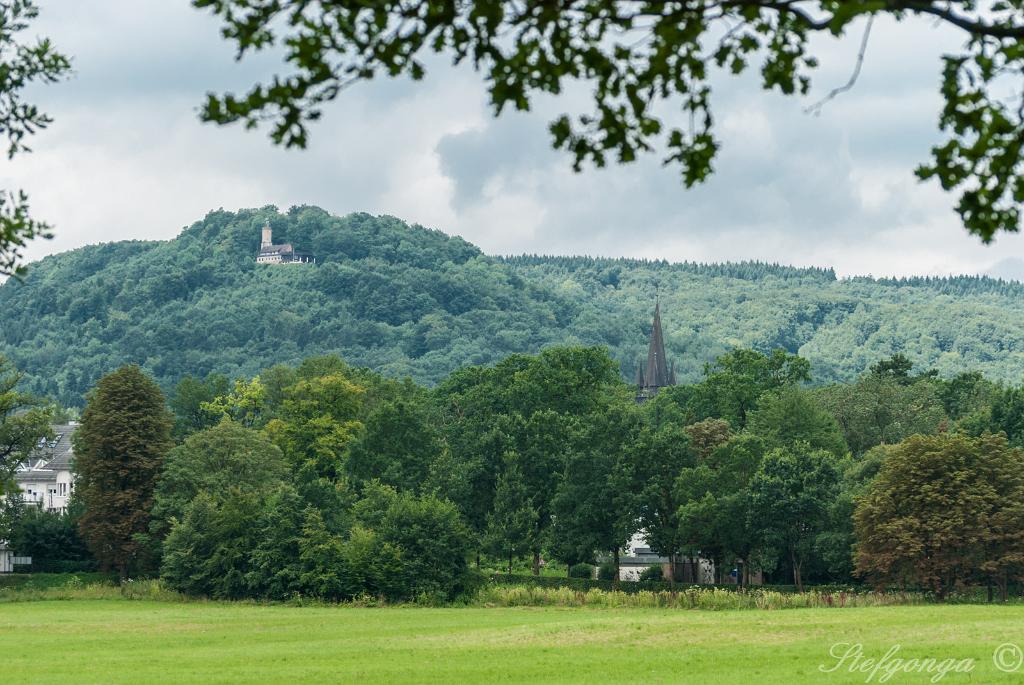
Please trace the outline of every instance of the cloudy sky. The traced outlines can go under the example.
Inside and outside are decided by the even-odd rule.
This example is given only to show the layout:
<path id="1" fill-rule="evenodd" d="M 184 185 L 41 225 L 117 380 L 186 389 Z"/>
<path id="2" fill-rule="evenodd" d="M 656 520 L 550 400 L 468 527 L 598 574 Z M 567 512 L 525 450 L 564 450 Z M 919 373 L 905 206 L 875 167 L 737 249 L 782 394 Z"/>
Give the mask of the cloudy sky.
<path id="1" fill-rule="evenodd" d="M 699 261 L 753 260 L 835 267 L 841 275 L 980 273 L 1024 265 L 1024 237 L 1012 236 L 985 247 L 965 233 L 952 209 L 953 200 L 933 185 L 917 183 L 911 171 L 937 139 L 939 55 L 958 46 L 959 36 L 924 21 L 876 24 L 861 77 L 853 91 L 841 96 L 816 117 L 803 113 L 808 102 L 760 92 L 755 77 L 715 80 L 716 117 L 723 144 L 713 180 L 697 190 L 684 191 L 675 172 L 652 158 L 630 166 L 574 174 L 567 156 L 550 150 L 545 124 L 557 114 L 586 106 L 585 92 L 537 102 L 534 112 L 491 118 L 479 75 L 437 62 L 423 82 L 377 80 L 346 91 L 313 129 L 309 151 L 276 150 L 263 133 L 200 124 L 196 108 L 207 90 L 241 89 L 280 68 L 271 57 L 238 65 L 214 18 L 192 9 L 186 0 L 38 0 L 44 14 L 34 29 L 74 56 L 75 78 L 32 93 L 57 122 L 33 141 L 34 152 L 3 164 L 0 183 L 29 191 L 35 215 L 56 225 L 56 239 L 31 245 L 30 259 L 100 241 L 170 238 L 211 209 L 314 203 L 338 214 L 360 211 L 389 214 L 465 237 L 491 253 L 593 254 Z M 823 60 L 811 101 L 846 81 L 854 64 L 858 33 L 843 41 L 824 40 L 814 46 Z"/>

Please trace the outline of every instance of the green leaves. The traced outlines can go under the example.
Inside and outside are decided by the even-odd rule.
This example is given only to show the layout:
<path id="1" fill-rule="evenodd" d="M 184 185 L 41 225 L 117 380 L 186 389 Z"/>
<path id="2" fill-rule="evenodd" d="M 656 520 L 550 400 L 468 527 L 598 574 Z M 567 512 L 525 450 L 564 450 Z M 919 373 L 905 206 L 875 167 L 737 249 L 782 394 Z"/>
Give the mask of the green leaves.
<path id="1" fill-rule="evenodd" d="M 766 455 L 751 482 L 751 517 L 758 522 L 764 542 L 786 551 L 793 570 L 795 585 L 802 590 L 801 566 L 811 553 L 817 536 L 827 526 L 829 506 L 839 491 L 839 474 L 835 457 L 826 451 L 814 449 L 804 442 L 774 450 Z"/>
<path id="2" fill-rule="evenodd" d="M 1008 575 L 1020 574 L 1024 540 L 1021 535 L 1021 515 L 1024 504 L 1024 453 L 1008 445 L 1005 436 L 988 434 L 976 439 L 951 433 L 932 436 L 916 435 L 890 449 L 878 475 L 858 502 L 854 516 L 857 541 L 856 561 L 858 572 L 879 581 L 909 582 L 930 587 L 941 599 L 954 585 L 977 576 L 979 571 L 988 575 L 988 579 L 1004 583 Z"/>
<path id="3" fill-rule="evenodd" d="M 0 3 L 0 133 L 8 140 L 7 159 L 20 152 L 30 152 L 27 142 L 27 138 L 48 126 L 53 120 L 35 105 L 24 101 L 22 90 L 33 85 L 53 83 L 67 76 L 71 68 L 70 59 L 56 51 L 51 42 L 45 38 L 38 38 L 34 43 L 18 42 L 17 34 L 27 29 L 31 21 L 37 17 L 39 11 L 31 0 L 15 0 Z M 23 191 L 0 190 L 0 275 L 24 276 L 24 268 L 18 265 L 22 258 L 22 250 L 30 239 L 51 237 L 49 225 L 34 220 L 29 216 L 28 198 Z"/>
<path id="4" fill-rule="evenodd" d="M 148 533 L 154 490 L 164 458 L 173 445 L 170 435 L 172 420 L 159 387 L 136 365 L 127 365 L 100 379 L 82 415 L 82 423 L 75 436 L 76 494 L 80 495 L 86 510 L 79 523 L 82 536 L 103 568 L 119 570 L 123 578 L 137 568 L 142 546 L 139 536 Z"/>
<path id="5" fill-rule="evenodd" d="M 1019 38 L 974 38 L 964 54 L 944 56 L 941 92 L 945 102 L 939 120 L 940 127 L 948 136 L 946 141 L 932 148 L 932 161 L 919 166 L 915 173 L 923 180 L 936 179 L 944 190 L 961 190 L 957 209 L 967 230 L 989 243 L 1000 231 L 1015 232 L 1020 228 L 1019 202 L 1024 201 L 1024 166 L 1021 161 L 1024 148 L 1024 102 L 1014 88 L 1024 74 L 1024 53 Z"/>
<path id="6" fill-rule="evenodd" d="M 50 435 L 51 410 L 40 401 L 22 392 L 18 388 L 22 376 L 7 359 L 0 355 L 0 497 L 12 484 L 12 479 L 15 471 L 30 454 L 40 439 Z"/>

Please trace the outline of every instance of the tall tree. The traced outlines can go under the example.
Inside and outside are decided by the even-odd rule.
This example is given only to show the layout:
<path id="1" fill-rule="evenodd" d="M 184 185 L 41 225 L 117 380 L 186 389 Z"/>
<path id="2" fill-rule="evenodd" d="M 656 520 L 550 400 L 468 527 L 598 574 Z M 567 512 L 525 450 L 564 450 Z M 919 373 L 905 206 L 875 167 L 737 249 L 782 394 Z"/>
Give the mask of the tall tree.
<path id="1" fill-rule="evenodd" d="M 51 437 L 49 425 L 52 418 L 52 409 L 43 405 L 37 400 L 17 389 L 21 376 L 7 359 L 0 355 L 0 496 L 13 488 L 13 475 L 42 438 Z"/>
<path id="2" fill-rule="evenodd" d="M 941 396 L 942 382 L 929 379 L 920 379 L 915 382 L 905 382 L 888 374 L 870 373 L 862 376 L 854 383 L 833 385 L 813 391 L 814 400 L 832 414 L 841 427 L 845 439 L 852 453 L 859 456 L 876 445 L 897 443 L 913 434 L 935 434 L 946 422 L 946 414 Z"/>
<path id="3" fill-rule="evenodd" d="M 749 583 L 750 570 L 755 566 L 755 558 L 763 543 L 760 526 L 751 516 L 751 500 L 750 482 L 759 468 L 767 449 L 763 438 L 743 432 L 720 445 L 693 467 L 684 468 L 676 480 L 677 499 L 681 502 L 678 515 L 682 537 L 688 540 L 700 550 L 702 557 L 713 559 L 718 580 L 722 583 L 726 564 L 738 564 L 738 584 Z"/>
<path id="4" fill-rule="evenodd" d="M 879 473 L 857 505 L 854 517 L 857 542 L 856 571 L 877 581 L 920 584 L 931 589 L 941 599 L 957 584 L 971 579 L 979 571 L 1004 588 L 1007 580 L 1021 575 L 1024 552 L 1024 452 L 1009 445 L 1003 435 L 987 435 L 976 438 L 955 434 L 933 436 L 914 436 L 890 449 Z"/>
<path id="5" fill-rule="evenodd" d="M 638 431 L 640 415 L 632 394 L 610 392 L 607 401 L 595 411 L 581 418 L 581 435 L 575 449 L 567 455 L 565 466 L 552 501 L 553 519 L 549 548 L 554 557 L 570 566 L 575 563 L 592 562 L 597 551 L 610 554 L 615 565 L 617 580 L 620 551 L 636 530 L 636 516 L 630 496 L 626 457 Z"/>
<path id="6" fill-rule="evenodd" d="M 322 476 L 334 478 L 342 474 L 350 448 L 364 427 L 358 418 L 365 389 L 340 373 L 333 372 L 326 375 L 303 378 L 293 385 L 285 389 L 283 401 L 276 418 L 267 423 L 265 430 L 296 468 L 309 467 Z"/>
<path id="7" fill-rule="evenodd" d="M 700 418 L 714 417 L 726 420 L 736 429 L 746 427 L 749 413 L 756 409 L 759 398 L 766 392 L 801 383 L 810 380 L 810 363 L 805 359 L 778 349 L 767 355 L 748 349 L 738 349 L 719 357 L 705 368 L 705 378 L 697 387 L 691 402 Z"/>
<path id="8" fill-rule="evenodd" d="M 891 450 L 895 449 L 895 445 L 878 445 L 858 458 L 846 460 L 840 465 L 841 475 L 839 490 L 829 509 L 829 521 L 826 527 L 818 536 L 815 548 L 823 564 L 823 568 L 836 582 L 845 582 L 855 576 L 854 552 L 855 540 L 853 515 L 858 502 L 877 475 Z"/>
<path id="9" fill-rule="evenodd" d="M 71 71 L 70 59 L 58 52 L 48 38 L 38 38 L 31 42 L 23 40 L 19 36 L 38 15 L 38 9 L 32 0 L 6 0 L 0 3 L 0 131 L 8 140 L 7 158 L 11 160 L 17 153 L 30 151 L 25 139 L 52 123 L 52 119 L 35 105 L 24 101 L 24 91 L 37 85 L 53 83 L 63 78 Z M 19 264 L 22 257 L 21 251 L 30 239 L 51 237 L 50 226 L 29 216 L 28 196 L 22 191 L 0 190 L 0 275 L 24 275 L 24 267 Z"/>
<path id="10" fill-rule="evenodd" d="M 682 472 L 697 465 L 697 457 L 690 444 L 681 415 L 670 400 L 659 395 L 644 404 L 644 424 L 628 452 L 629 490 L 632 500 L 630 508 L 637 516 L 637 528 L 642 530 L 651 549 L 671 560 L 671 579 L 675 579 L 679 557 L 685 551 L 695 552 L 692 548 L 687 549 L 690 540 L 680 521 L 679 512 L 687 500 L 681 498 L 687 496 L 675 483 Z"/>
<path id="11" fill-rule="evenodd" d="M 175 415 L 174 435 L 177 440 L 183 440 L 193 433 L 210 427 L 216 423 L 218 415 L 203 408 L 210 407 L 212 402 L 219 397 L 227 396 L 230 391 L 228 378 L 221 374 L 210 373 L 203 380 L 187 374 L 176 386 L 168 404 Z"/>
<path id="12" fill-rule="evenodd" d="M 515 454 L 506 454 L 504 471 L 498 478 L 495 494 L 493 511 L 487 516 L 487 526 L 484 540 L 491 551 L 508 562 L 507 573 L 512 574 L 514 559 L 533 549 L 537 526 L 538 514 L 533 507 Z"/>
<path id="13" fill-rule="evenodd" d="M 940 393 L 944 408 L 949 418 L 958 421 L 969 415 L 982 412 L 989 408 L 1000 393 L 1001 389 L 998 385 L 985 378 L 981 372 L 973 371 L 960 373 L 942 383 Z"/>
<path id="14" fill-rule="evenodd" d="M 803 590 L 802 567 L 813 551 L 816 538 L 827 527 L 829 507 L 838 492 L 839 473 L 835 456 L 824 450 L 814 450 L 807 445 L 799 443 L 790 447 L 776 449 L 766 455 L 751 483 L 751 515 L 762 533 L 764 542 L 785 553 L 791 565 L 794 583 L 799 591 Z"/>
<path id="15" fill-rule="evenodd" d="M 189 502 L 201 492 L 221 493 L 233 489 L 245 492 L 263 492 L 278 485 L 289 478 L 288 466 L 280 450 L 263 433 L 243 426 L 229 419 L 224 419 L 216 426 L 194 433 L 181 444 L 169 451 L 164 459 L 159 480 L 154 490 L 153 523 L 152 530 L 157 539 L 162 539 L 170 527 L 172 520 L 180 520 Z"/>
<path id="16" fill-rule="evenodd" d="M 173 421 L 159 387 L 138 366 L 128 365 L 103 377 L 90 395 L 75 437 L 76 470 L 78 479 L 76 492 L 86 509 L 79 522 L 82 537 L 103 567 L 116 569 L 124 579 L 133 568 L 142 545 L 138 538 L 148 530 L 155 486 L 164 458 L 173 445 L 170 435 Z"/>
<path id="17" fill-rule="evenodd" d="M 1008 388 L 993 401 L 987 421 L 983 421 L 985 428 L 994 432 L 1003 432 L 1011 444 L 1018 447 L 1024 447 L 1024 388 Z"/>
<path id="18" fill-rule="evenodd" d="M 572 346 L 548 348 L 537 356 L 511 355 L 492 368 L 469 368 L 455 373 L 439 388 L 436 397 L 444 417 L 446 441 L 450 451 L 442 473 L 434 472 L 446 494 L 456 501 L 479 538 L 484 532 L 505 453 L 516 452 L 520 470 L 537 516 L 533 541 L 534 573 L 540 573 L 541 547 L 547 540 L 553 520 L 553 499 L 568 458 L 578 447 L 581 431 L 580 417 L 591 415 L 614 386 L 622 384 L 614 364 L 605 348 Z"/>
<path id="19" fill-rule="evenodd" d="M 439 435 L 423 397 L 417 395 L 382 401 L 368 413 L 363 432 L 353 446 L 346 464 L 346 471 L 356 483 L 376 480 L 401 490 L 419 491 L 426 485 L 431 466 L 438 457 L 442 447 Z"/>
<path id="20" fill-rule="evenodd" d="M 805 443 L 813 449 L 823 449 L 838 457 L 847 453 L 847 446 L 835 418 L 826 410 L 820 407 L 810 392 L 794 386 L 789 386 L 774 392 L 766 393 L 759 402 L 757 410 L 750 415 L 748 426 L 749 431 L 764 438 L 770 448 L 779 447 L 791 447 L 798 443 Z"/>

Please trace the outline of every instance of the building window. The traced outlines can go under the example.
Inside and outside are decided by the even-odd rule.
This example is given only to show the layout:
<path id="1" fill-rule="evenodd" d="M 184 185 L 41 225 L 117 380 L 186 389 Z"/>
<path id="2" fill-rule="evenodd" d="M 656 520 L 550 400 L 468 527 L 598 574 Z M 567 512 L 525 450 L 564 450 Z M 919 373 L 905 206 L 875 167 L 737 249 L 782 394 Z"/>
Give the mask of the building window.
<path id="1" fill-rule="evenodd" d="M 58 483 L 58 495 L 63 496 L 67 496 L 67 483 Z"/>

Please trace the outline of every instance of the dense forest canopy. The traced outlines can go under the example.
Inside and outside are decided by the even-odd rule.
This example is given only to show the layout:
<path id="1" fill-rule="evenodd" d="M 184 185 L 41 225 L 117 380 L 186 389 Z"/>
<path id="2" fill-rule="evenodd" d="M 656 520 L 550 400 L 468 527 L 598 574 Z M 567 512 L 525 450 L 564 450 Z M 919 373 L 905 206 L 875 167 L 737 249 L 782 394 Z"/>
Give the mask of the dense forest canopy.
<path id="1" fill-rule="evenodd" d="M 668 353 L 681 383 L 699 380 L 705 364 L 732 348 L 783 349 L 809 358 L 815 383 L 854 379 L 876 361 L 902 352 L 920 369 L 935 369 L 944 377 L 975 369 L 996 380 L 1018 382 L 1024 351 L 1024 285 L 986 278 L 838 279 L 830 269 L 801 269 L 760 263 L 704 264 L 580 257 L 490 257 L 462 239 L 386 217 L 355 214 L 337 218 L 316 207 L 294 207 L 284 213 L 267 206 L 259 210 L 214 211 L 172 240 L 94 245 L 44 259 L 33 266 L 26 280 L 0 285 L 0 350 L 24 373 L 23 388 L 77 407 L 100 376 L 127 363 L 138 363 L 168 391 L 186 374 L 249 377 L 276 363 L 295 363 L 314 354 L 337 353 L 354 365 L 432 385 L 466 364 L 490 364 L 517 352 L 534 352 L 555 344 L 606 345 L 628 380 L 644 355 L 654 300 L 660 296 Z M 288 242 L 317 256 L 317 265 L 256 265 L 261 226 L 271 223 L 275 243 Z"/>

